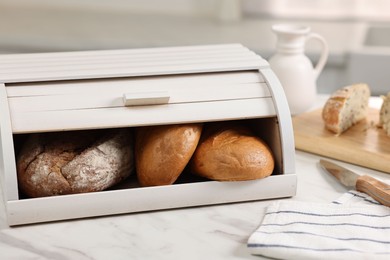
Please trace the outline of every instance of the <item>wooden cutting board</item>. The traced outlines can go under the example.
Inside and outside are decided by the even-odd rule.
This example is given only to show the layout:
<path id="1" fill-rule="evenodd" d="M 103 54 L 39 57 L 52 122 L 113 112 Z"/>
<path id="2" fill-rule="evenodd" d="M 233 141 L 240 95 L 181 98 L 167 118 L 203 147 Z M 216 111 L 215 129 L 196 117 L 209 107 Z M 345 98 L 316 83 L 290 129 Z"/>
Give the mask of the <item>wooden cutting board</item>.
<path id="1" fill-rule="evenodd" d="M 325 129 L 321 114 L 321 109 L 298 115 L 293 117 L 293 124 L 295 140 L 295 145 L 296 149 L 305 151 L 354 164 L 385 172 L 390 174 L 390 136 L 387 136 L 383 129 L 377 127 L 379 119 L 379 109 L 370 108 L 368 117 L 338 136 Z"/>

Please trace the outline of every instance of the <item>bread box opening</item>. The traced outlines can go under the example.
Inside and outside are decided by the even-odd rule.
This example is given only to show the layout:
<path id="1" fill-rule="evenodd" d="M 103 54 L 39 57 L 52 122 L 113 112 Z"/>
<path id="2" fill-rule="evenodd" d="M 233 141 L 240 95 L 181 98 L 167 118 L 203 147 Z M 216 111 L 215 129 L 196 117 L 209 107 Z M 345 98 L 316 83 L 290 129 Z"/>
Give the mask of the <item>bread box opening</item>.
<path id="1" fill-rule="evenodd" d="M 50 140 L 50 138 L 60 138 L 64 136 L 79 136 L 85 140 L 89 135 L 92 139 L 88 142 L 79 145 L 86 145 L 75 152 L 77 157 L 80 153 L 85 153 L 85 150 L 90 148 L 99 136 L 103 136 L 114 131 L 122 129 L 126 129 L 132 138 L 131 147 L 132 151 L 130 156 L 135 157 L 135 145 L 137 136 L 136 131 L 142 131 L 143 127 L 129 127 L 125 128 L 119 128 L 94 130 L 90 130 L 58 132 L 46 132 L 22 134 L 13 134 L 14 146 L 14 151 L 18 171 L 23 167 L 32 167 L 29 165 L 22 166 L 21 158 L 23 159 L 27 158 L 30 164 L 40 156 L 45 153 L 50 149 L 55 149 L 55 147 L 47 148 L 47 151 L 42 150 L 50 142 L 54 145 L 67 146 L 66 142 L 72 142 L 73 140 L 80 141 L 78 137 L 76 139 L 56 140 Z M 208 128 L 216 125 L 225 124 L 227 129 L 231 126 L 239 126 L 250 130 L 253 135 L 263 140 L 270 150 L 274 164 L 272 175 L 278 175 L 282 174 L 282 169 L 283 159 L 280 147 L 280 138 L 278 125 L 276 117 L 269 117 L 265 118 L 247 119 L 238 120 L 201 122 L 202 128 L 207 130 Z M 147 186 L 141 185 L 137 176 L 137 171 L 135 165 L 135 161 L 131 161 L 132 166 L 125 178 L 110 186 L 97 192 L 102 192 L 111 190 L 147 188 Z M 190 169 L 190 159 L 178 177 L 172 184 L 173 185 L 212 181 L 210 178 L 199 176 Z M 57 158 L 53 157 L 46 159 L 57 161 L 54 163 L 48 163 L 47 167 L 57 167 L 68 153 L 70 148 L 61 148 L 57 155 L 56 153 Z M 19 199 L 31 199 L 35 196 L 40 197 L 39 195 L 28 196 L 20 189 L 21 183 L 26 181 L 25 177 L 21 179 L 18 173 Z M 41 150 L 36 152 L 38 143 L 34 143 L 35 147 L 31 145 L 31 139 L 39 136 L 41 144 L 39 144 Z M 38 165 L 34 165 L 35 169 L 41 169 L 47 166 Z M 165 125 L 175 127 L 181 124 Z M 63 162 L 64 167 L 70 162 Z M 55 194 L 54 196 L 67 196 L 65 195 Z M 167 152 L 173 148 L 167 148 Z M 54 187 L 50 187 L 47 189 L 54 189 Z M 40 195 L 44 197 L 50 195 Z M 170 151 L 174 153 L 178 151 Z M 43 188 L 39 185 L 37 186 Z"/>

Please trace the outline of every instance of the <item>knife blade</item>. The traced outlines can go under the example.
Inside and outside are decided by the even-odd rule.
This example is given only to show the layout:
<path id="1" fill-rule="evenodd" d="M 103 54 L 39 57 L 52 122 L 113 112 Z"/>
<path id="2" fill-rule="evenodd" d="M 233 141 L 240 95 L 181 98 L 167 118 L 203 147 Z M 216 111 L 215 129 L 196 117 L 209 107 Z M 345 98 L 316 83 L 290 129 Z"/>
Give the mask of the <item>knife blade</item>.
<path id="1" fill-rule="evenodd" d="M 369 195 L 377 201 L 382 204 L 386 206 L 390 207 L 390 185 L 387 184 L 367 175 L 359 175 L 352 171 L 327 160 L 320 159 L 320 164 L 325 170 L 336 178 L 339 182 L 348 187 L 353 187 L 358 191 L 363 192 Z"/>

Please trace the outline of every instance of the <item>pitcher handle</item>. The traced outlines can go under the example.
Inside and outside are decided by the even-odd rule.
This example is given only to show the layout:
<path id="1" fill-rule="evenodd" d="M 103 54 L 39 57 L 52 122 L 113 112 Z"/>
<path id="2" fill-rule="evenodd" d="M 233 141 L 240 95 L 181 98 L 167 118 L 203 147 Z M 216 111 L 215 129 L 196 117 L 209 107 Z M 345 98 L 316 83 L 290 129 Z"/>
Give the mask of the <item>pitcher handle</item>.
<path id="1" fill-rule="evenodd" d="M 316 80 L 322 71 L 327 61 L 329 53 L 329 48 L 327 43 L 325 39 L 320 35 L 316 33 L 309 33 L 306 38 L 306 42 L 307 41 L 311 39 L 314 39 L 320 42 L 322 46 L 322 49 L 320 57 L 314 69 L 314 76 L 315 80 Z"/>

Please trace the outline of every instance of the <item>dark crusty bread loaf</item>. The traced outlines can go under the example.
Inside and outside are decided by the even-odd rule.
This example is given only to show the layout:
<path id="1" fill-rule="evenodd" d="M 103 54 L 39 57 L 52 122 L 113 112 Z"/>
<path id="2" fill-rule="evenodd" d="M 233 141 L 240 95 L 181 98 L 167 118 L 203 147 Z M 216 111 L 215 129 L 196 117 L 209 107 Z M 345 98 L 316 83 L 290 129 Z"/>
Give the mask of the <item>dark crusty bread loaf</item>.
<path id="1" fill-rule="evenodd" d="M 269 148 L 263 140 L 255 135 L 249 128 L 237 124 L 227 123 L 212 123 L 205 126 L 202 137 L 190 163 L 191 171 L 196 174 L 209 179 L 221 181 L 237 181 L 252 180 L 266 177 L 272 174 L 274 167 L 274 161 L 273 156 Z"/>
<path id="2" fill-rule="evenodd" d="M 368 103 L 370 95 L 370 90 L 368 84 L 356 84 L 348 86 L 342 88 L 333 93 L 327 101 L 322 111 L 322 117 L 326 128 L 331 131 L 337 134 L 340 134 L 345 131 L 358 122 L 363 119 L 367 117 L 368 111 Z"/>
<path id="3" fill-rule="evenodd" d="M 134 167 L 133 148 L 133 139 L 132 132 L 127 129 L 118 129 L 114 130 L 78 131 L 70 132 L 48 133 L 31 134 L 22 148 L 18 156 L 17 161 L 18 183 L 22 192 L 31 197 L 36 197 L 77 193 L 97 191 L 103 190 L 119 182 L 129 176 Z"/>
<path id="4" fill-rule="evenodd" d="M 174 183 L 180 175 L 188 163 L 192 155 L 195 150 L 202 132 L 202 124 L 195 124 L 166 125 L 160 126 L 151 126 L 141 127 L 136 130 L 135 155 L 136 167 L 137 176 L 141 186 L 149 186 L 168 185 Z"/>

